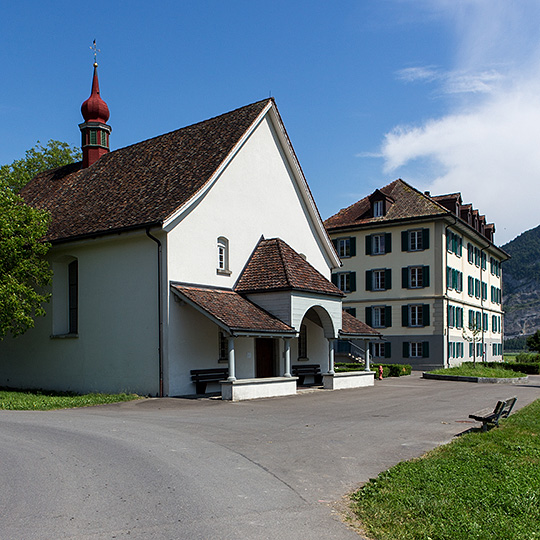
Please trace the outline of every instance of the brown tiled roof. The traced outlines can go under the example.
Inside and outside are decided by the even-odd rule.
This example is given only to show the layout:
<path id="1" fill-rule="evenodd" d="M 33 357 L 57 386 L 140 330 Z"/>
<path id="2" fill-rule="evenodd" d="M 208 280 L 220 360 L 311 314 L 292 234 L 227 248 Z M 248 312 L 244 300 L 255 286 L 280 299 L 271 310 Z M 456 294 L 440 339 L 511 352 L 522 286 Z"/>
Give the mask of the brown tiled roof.
<path id="1" fill-rule="evenodd" d="M 302 257 L 280 238 L 274 238 L 260 241 L 250 258 L 236 284 L 235 291 L 244 294 L 249 293 L 285 290 L 298 290 L 336 296 L 344 296 L 341 290 L 339 289 L 321 274 Z"/>
<path id="2" fill-rule="evenodd" d="M 183 284 L 173 284 L 171 286 L 174 292 L 179 293 L 180 297 L 199 307 L 208 316 L 216 320 L 233 332 L 241 332 L 289 334 L 295 334 L 295 330 L 285 323 L 230 289 L 226 289 Z"/>
<path id="3" fill-rule="evenodd" d="M 387 207 L 386 215 L 379 217 L 371 217 L 371 204 L 368 196 L 350 206 L 341 210 L 324 222 L 327 230 L 332 231 L 337 229 L 377 223 L 430 216 L 444 215 L 449 212 L 430 197 L 420 192 L 400 179 L 399 179 L 378 190 L 395 201 Z"/>
<path id="4" fill-rule="evenodd" d="M 108 153 L 91 166 L 82 170 L 79 163 L 48 171 L 36 176 L 20 193 L 29 205 L 50 211 L 52 219 L 46 239 L 50 241 L 64 241 L 72 238 L 143 226 L 152 223 L 161 223 L 200 190 L 208 181 L 244 134 L 271 100 L 266 99 L 222 115 L 136 144 Z"/>
<path id="5" fill-rule="evenodd" d="M 340 330 L 340 334 L 346 336 L 366 336 L 370 337 L 375 338 L 381 337 L 381 334 L 374 329 L 344 310 L 343 309 L 342 316 L 342 329 Z"/>

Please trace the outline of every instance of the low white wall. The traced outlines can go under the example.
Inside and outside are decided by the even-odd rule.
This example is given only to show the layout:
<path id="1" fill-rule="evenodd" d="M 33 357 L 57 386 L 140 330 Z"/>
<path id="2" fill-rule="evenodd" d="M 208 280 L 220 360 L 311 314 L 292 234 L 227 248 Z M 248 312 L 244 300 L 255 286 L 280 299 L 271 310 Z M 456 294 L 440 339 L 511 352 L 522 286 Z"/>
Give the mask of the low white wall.
<path id="1" fill-rule="evenodd" d="M 341 389 L 365 387 L 374 385 L 374 380 L 375 372 L 371 371 L 352 371 L 348 372 L 343 372 L 332 374 L 323 374 L 323 388 L 332 390 Z"/>
<path id="2" fill-rule="evenodd" d="M 237 401 L 270 397 L 274 397 L 292 395 L 296 394 L 296 385 L 297 377 L 273 377 L 275 378 L 253 379 L 239 379 L 235 381 L 225 381 L 221 383 L 222 395 L 222 399 L 227 400 Z"/>

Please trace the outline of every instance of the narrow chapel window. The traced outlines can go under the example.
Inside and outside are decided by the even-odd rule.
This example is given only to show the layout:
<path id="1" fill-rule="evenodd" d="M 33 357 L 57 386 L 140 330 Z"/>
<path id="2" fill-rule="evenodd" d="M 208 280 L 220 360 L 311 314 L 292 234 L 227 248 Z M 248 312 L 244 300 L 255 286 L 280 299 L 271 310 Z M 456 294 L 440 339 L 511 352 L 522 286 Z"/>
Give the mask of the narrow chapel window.
<path id="1" fill-rule="evenodd" d="M 229 275 L 231 273 L 229 269 L 229 242 L 227 238 L 223 237 L 219 237 L 217 241 L 217 273 Z"/>
<path id="2" fill-rule="evenodd" d="M 68 330 L 70 334 L 74 334 L 78 333 L 78 261 L 73 261 L 68 266 L 68 290 L 69 330 Z"/>

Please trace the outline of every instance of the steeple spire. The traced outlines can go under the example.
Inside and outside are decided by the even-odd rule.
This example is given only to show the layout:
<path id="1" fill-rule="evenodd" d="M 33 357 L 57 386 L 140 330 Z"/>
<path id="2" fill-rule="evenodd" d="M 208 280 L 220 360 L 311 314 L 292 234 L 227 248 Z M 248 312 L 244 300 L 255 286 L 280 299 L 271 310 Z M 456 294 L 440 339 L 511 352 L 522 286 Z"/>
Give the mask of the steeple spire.
<path id="1" fill-rule="evenodd" d="M 96 57 L 98 50 L 94 39 L 92 48 L 94 56 L 94 66 L 91 94 L 89 98 L 81 105 L 81 112 L 85 122 L 79 125 L 82 135 L 83 168 L 89 167 L 103 155 L 109 152 L 109 138 L 112 128 L 106 124 L 110 114 L 107 104 L 103 100 L 100 95 Z"/>

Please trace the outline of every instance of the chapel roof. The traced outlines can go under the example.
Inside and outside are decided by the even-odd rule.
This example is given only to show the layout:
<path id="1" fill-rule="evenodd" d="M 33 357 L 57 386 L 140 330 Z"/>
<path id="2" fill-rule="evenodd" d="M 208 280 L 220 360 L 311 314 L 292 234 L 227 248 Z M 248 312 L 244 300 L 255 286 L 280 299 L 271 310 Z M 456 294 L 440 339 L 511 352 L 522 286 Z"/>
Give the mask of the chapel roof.
<path id="1" fill-rule="evenodd" d="M 261 239 L 242 272 L 235 286 L 235 291 L 243 294 L 276 291 L 297 290 L 335 296 L 344 296 L 341 290 L 334 285 L 285 242 L 279 238 L 272 239 Z"/>
<path id="2" fill-rule="evenodd" d="M 247 332 L 281 334 L 294 334 L 296 330 L 231 289 L 185 284 L 171 284 L 172 290 L 183 299 L 232 332 Z"/>
<path id="3" fill-rule="evenodd" d="M 55 242 L 160 224 L 202 189 L 264 109 L 273 99 L 269 98 L 243 107 L 208 120 L 107 153 L 89 167 L 83 169 L 80 162 L 44 172 L 30 181 L 20 192 L 26 203 L 36 208 L 49 210 L 52 219 L 45 240 Z"/>

